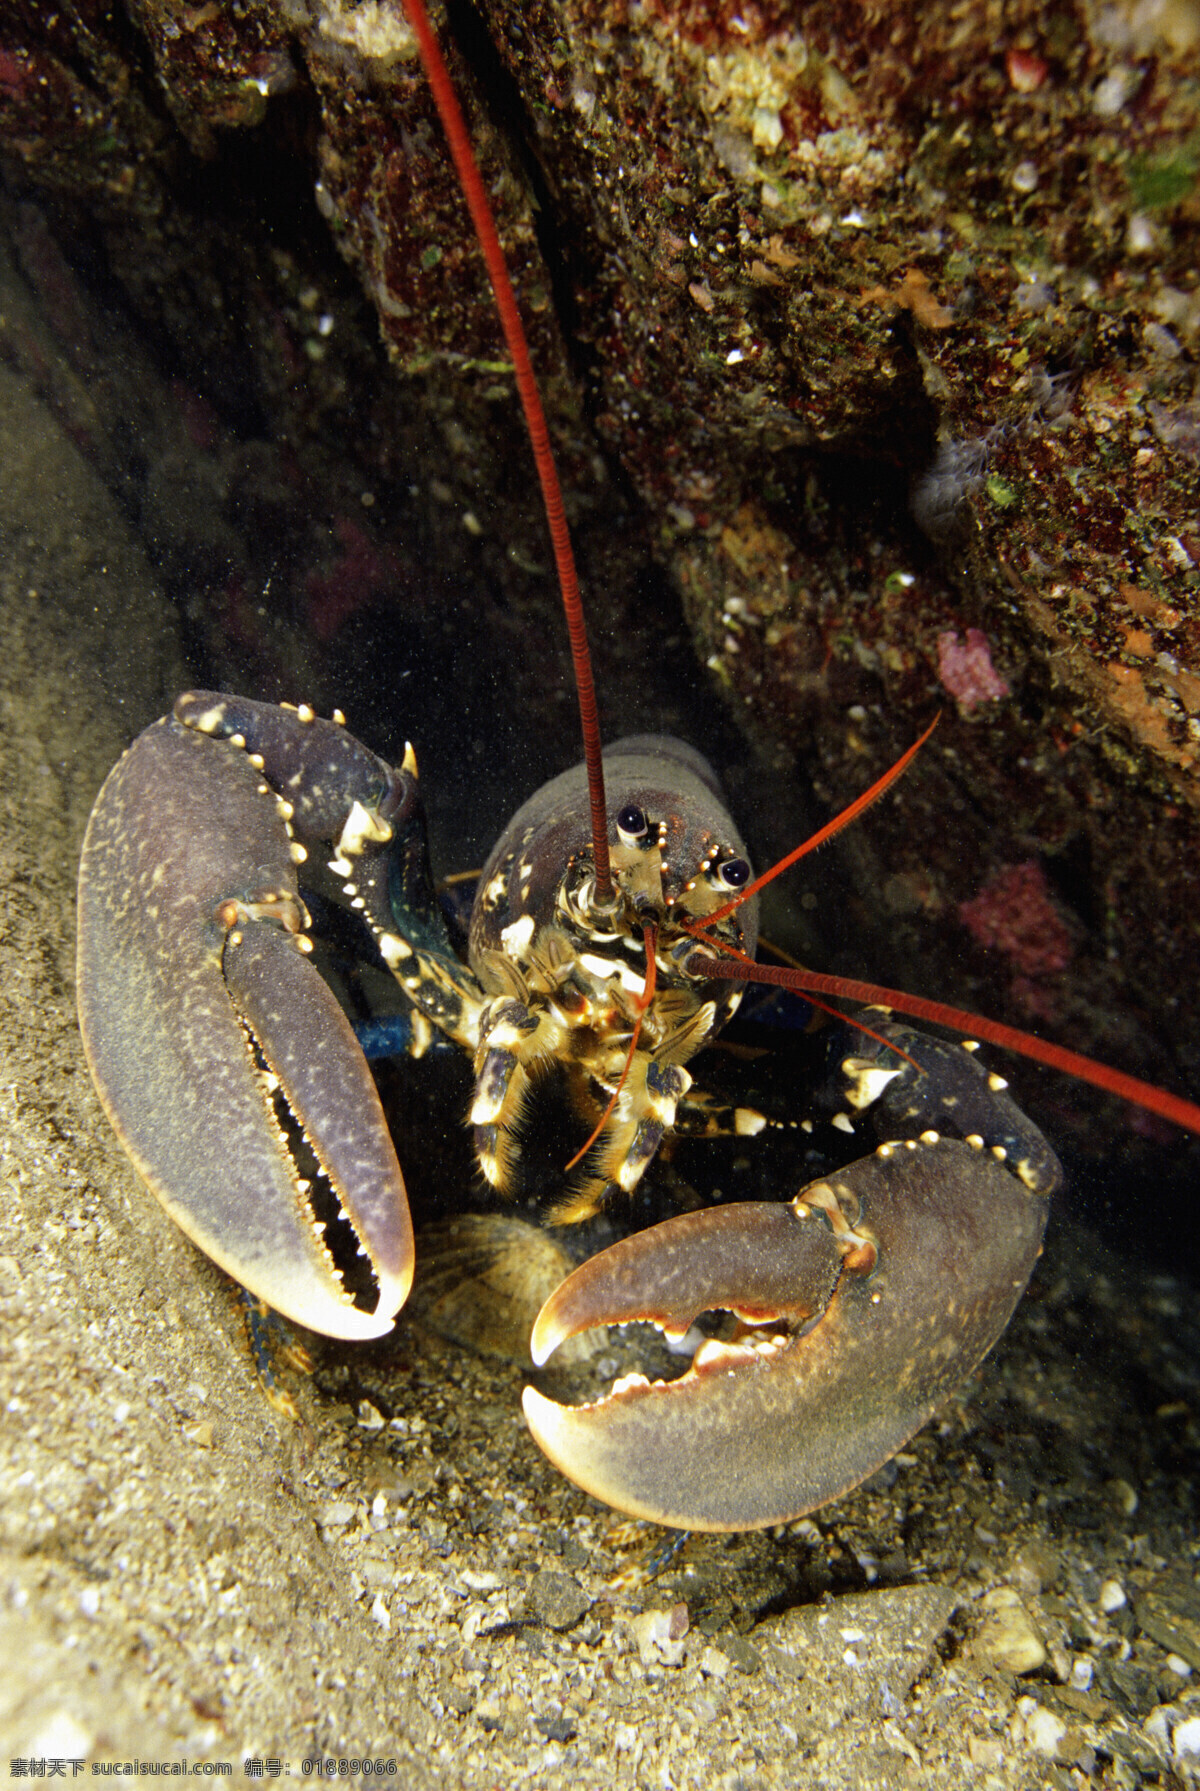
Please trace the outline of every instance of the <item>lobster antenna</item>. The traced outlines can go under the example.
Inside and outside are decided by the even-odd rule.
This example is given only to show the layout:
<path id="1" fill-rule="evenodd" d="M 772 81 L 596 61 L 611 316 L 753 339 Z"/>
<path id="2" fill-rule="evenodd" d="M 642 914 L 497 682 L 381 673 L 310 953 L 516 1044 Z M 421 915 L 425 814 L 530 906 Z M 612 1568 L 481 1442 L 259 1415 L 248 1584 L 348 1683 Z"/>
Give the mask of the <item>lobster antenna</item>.
<path id="1" fill-rule="evenodd" d="M 709 978 L 773 984 L 801 993 L 814 992 L 890 1008 L 911 1017 L 929 1021 L 986 1041 L 1062 1071 L 1151 1112 L 1192 1133 L 1200 1134 L 1200 1106 L 1037 1036 L 934 1001 L 870 983 L 780 966 L 770 966 L 696 952 L 689 955 L 685 966 L 691 974 Z"/>
<path id="2" fill-rule="evenodd" d="M 706 929 L 723 919 L 803 857 L 815 850 L 837 834 L 887 791 L 899 778 L 931 735 L 940 718 L 940 711 L 923 733 L 879 779 L 831 820 L 740 891 L 736 896 L 713 912 L 704 916 L 700 926 Z M 693 932 L 697 938 L 704 938 L 700 929 L 685 926 L 683 930 Z"/>
<path id="3" fill-rule="evenodd" d="M 576 567 L 545 414 L 509 272 L 461 108 L 423 0 L 401 0 L 414 35 L 490 279 L 527 426 L 546 513 L 569 636 L 581 721 L 590 802 L 596 901 L 602 906 L 612 901 L 613 893 L 608 842 L 608 828 L 596 693 Z"/>
<path id="4" fill-rule="evenodd" d="M 806 996 L 827 995 L 882 1006 L 965 1033 L 1067 1073 L 1156 1114 L 1189 1131 L 1200 1134 L 1200 1106 L 1032 1034 L 947 1005 L 874 984 L 810 971 L 801 967 L 762 966 L 723 941 L 711 936 L 708 930 L 799 859 L 826 842 L 876 800 L 899 778 L 937 725 L 935 721 L 878 780 L 822 828 L 698 924 L 684 929 L 696 939 L 699 949 L 688 956 L 684 968 L 695 976 L 781 986 Z"/>

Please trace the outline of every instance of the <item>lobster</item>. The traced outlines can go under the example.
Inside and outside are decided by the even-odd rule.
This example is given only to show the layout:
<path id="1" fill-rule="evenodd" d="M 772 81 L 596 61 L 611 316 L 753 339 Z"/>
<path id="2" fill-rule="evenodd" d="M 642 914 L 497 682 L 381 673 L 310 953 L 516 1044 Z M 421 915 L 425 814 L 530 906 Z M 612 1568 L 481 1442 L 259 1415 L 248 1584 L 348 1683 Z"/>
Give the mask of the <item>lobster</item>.
<path id="1" fill-rule="evenodd" d="M 737 1334 L 703 1340 L 680 1379 L 655 1385 L 631 1375 L 593 1405 L 564 1407 L 527 1387 L 526 1422 L 545 1454 L 587 1491 L 632 1514 L 686 1529 L 750 1529 L 796 1518 L 853 1488 L 902 1447 L 1000 1336 L 1034 1268 L 1060 1170 L 1052 1149 L 969 1048 L 916 1032 L 896 1015 L 930 1019 L 1067 1069 L 1196 1131 L 1200 1108 L 1031 1036 L 894 991 L 756 962 L 758 890 L 885 794 L 922 742 L 813 838 L 757 878 L 707 761 L 680 741 L 642 735 L 602 748 L 580 596 L 549 437 L 514 297 L 460 111 L 421 0 L 405 1 L 490 273 L 534 449 L 566 612 L 583 724 L 585 762 L 541 788 L 509 821 L 480 876 L 465 962 L 455 950 L 432 879 L 415 753 L 389 766 L 333 717 L 193 690 L 134 741 L 99 793 L 85 839 L 79 884 L 78 991 L 84 1049 L 105 1111 L 138 1172 L 186 1233 L 257 1300 L 307 1328 L 347 1341 L 386 1335 L 411 1288 L 415 1248 L 403 1177 L 372 1076 L 342 1006 L 309 958 L 311 918 L 300 884 L 322 859 L 412 1008 L 411 1049 L 439 1036 L 473 1055 L 475 1159 L 497 1197 L 516 1190 L 534 1084 L 554 1068 L 594 1124 L 554 1218 L 579 1222 L 628 1200 L 672 1132 L 750 1137 L 777 1124 L 823 1129 L 826 1167 L 789 1199 L 726 1204 L 669 1218 L 592 1255 L 550 1295 L 532 1330 L 535 1363 L 592 1326 L 646 1319 L 677 1339 L 705 1312 L 731 1312 Z M 736 1013 L 748 982 L 780 983 L 820 1005 L 831 994 L 870 1006 L 860 1020 L 832 1015 L 805 1053 L 783 1117 L 748 1098 L 711 1096 L 688 1067 Z M 319 1178 L 322 1208 L 353 1241 L 353 1262 L 332 1251 L 313 1194 Z"/>

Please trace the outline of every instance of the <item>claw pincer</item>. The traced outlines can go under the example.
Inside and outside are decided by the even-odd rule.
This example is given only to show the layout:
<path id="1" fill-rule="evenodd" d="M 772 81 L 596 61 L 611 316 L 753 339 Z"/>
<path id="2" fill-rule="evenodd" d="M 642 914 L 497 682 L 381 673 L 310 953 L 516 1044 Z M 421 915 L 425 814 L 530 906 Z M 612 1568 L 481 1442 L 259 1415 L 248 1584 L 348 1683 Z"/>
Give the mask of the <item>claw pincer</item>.
<path id="1" fill-rule="evenodd" d="M 981 1149 L 955 1139 L 892 1145 L 804 1189 L 791 1204 L 745 1203 L 679 1217 L 621 1242 L 586 1262 L 549 1298 L 534 1327 L 534 1361 L 544 1362 L 560 1342 L 594 1325 L 644 1319 L 678 1335 L 705 1310 L 724 1308 L 758 1329 L 757 1340 L 702 1344 L 689 1371 L 677 1381 L 652 1385 L 634 1376 L 596 1404 L 564 1408 L 527 1387 L 524 1410 L 533 1435 L 552 1461 L 588 1492 L 637 1516 L 691 1530 L 739 1530 L 792 1520 L 851 1490 L 903 1446 L 991 1348 L 1009 1320 L 1040 1252 L 1050 1190 L 1033 1191 Z"/>
<path id="2" fill-rule="evenodd" d="M 414 1247 L 404 1185 L 375 1088 L 348 1022 L 333 995 L 301 950 L 307 918 L 294 873 L 310 842 L 343 842 L 389 827 L 381 809 L 396 805 L 398 776 L 332 723 L 304 722 L 306 714 L 193 692 L 138 737 L 110 775 L 93 810 L 84 844 L 79 891 L 78 993 L 81 1028 L 90 1068 L 110 1121 L 141 1175 L 174 1219 L 205 1252 L 271 1307 L 309 1328 L 347 1339 L 385 1334 L 411 1284 Z M 369 1289 L 352 1296 L 331 1256 L 310 1199 L 312 1170 L 303 1173 L 275 1100 L 285 1100 L 289 1125 L 305 1139 L 367 1266 Z"/>

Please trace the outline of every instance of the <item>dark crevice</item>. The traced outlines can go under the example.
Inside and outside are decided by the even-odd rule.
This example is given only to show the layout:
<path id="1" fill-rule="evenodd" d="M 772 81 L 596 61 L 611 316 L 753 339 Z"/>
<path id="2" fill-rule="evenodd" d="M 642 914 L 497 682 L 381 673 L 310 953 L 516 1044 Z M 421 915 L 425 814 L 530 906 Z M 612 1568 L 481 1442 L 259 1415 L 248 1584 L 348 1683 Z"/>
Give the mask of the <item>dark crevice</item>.
<path id="1" fill-rule="evenodd" d="M 467 0 L 447 0 L 447 24 L 453 39 L 476 79 L 478 93 L 492 122 L 516 159 L 529 190 L 533 223 L 563 341 L 577 379 L 590 391 L 598 372 L 598 358 L 580 333 L 575 291 L 597 284 L 598 268 L 585 262 L 579 250 L 587 234 L 562 212 L 561 200 L 552 187 L 536 147 L 537 137 L 518 84 L 503 61 L 476 8 Z"/>

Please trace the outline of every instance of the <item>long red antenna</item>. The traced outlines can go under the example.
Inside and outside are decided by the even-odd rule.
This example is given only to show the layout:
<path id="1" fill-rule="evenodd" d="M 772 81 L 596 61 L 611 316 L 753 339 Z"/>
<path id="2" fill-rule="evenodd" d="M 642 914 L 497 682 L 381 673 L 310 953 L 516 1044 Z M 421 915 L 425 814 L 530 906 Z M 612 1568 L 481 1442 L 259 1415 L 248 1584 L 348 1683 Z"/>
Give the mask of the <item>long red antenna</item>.
<path id="1" fill-rule="evenodd" d="M 888 1007 L 912 1017 L 933 1022 L 983 1040 L 1065 1072 L 1154 1113 L 1191 1132 L 1200 1134 L 1200 1106 L 1058 1045 L 1025 1032 L 943 1004 L 870 983 L 785 967 L 764 965 L 696 952 L 685 963 L 690 975 L 778 985 L 803 994 L 810 991 Z"/>
<path id="2" fill-rule="evenodd" d="M 879 779 L 832 819 L 739 892 L 736 896 L 712 913 L 705 915 L 699 925 L 707 929 L 727 916 L 803 857 L 820 847 L 844 828 L 880 797 L 903 773 L 932 733 L 940 718 L 940 712 L 923 733 Z M 702 936 L 698 928 L 685 927 L 684 931 L 694 931 L 698 938 Z"/>
<path id="3" fill-rule="evenodd" d="M 597 701 L 575 562 L 548 428 L 513 287 L 463 114 L 423 0 L 403 0 L 490 278 L 527 425 L 551 538 L 569 636 L 579 704 L 590 802 L 596 897 L 601 904 L 609 902 L 613 894 L 608 844 L 608 830 Z"/>

